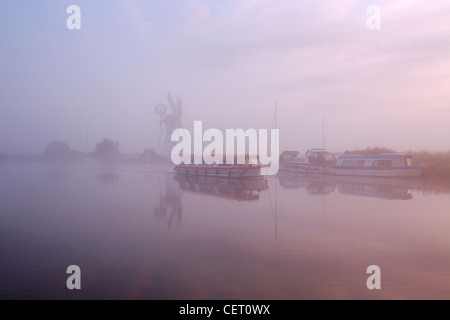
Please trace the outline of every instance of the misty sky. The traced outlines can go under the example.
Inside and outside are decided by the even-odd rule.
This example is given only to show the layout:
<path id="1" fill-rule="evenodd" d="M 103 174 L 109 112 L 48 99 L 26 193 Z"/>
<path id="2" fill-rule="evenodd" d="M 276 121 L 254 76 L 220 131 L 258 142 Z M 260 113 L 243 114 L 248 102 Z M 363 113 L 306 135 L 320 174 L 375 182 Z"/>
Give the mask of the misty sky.
<path id="1" fill-rule="evenodd" d="M 167 103 L 166 96 L 168 91 L 184 100 L 183 126 L 192 130 L 194 120 L 203 120 L 203 128 L 270 128 L 277 99 L 281 149 L 303 150 L 322 146 L 322 117 L 325 116 L 326 146 L 331 152 L 373 146 L 384 146 L 402 150 L 450 150 L 450 1 L 391 0 L 369 1 L 335 0 L 304 1 L 298 0 L 176 0 L 163 1 L 1 0 L 0 8 L 0 152 L 42 152 L 47 144 L 54 140 L 66 141 L 72 149 L 84 151 L 87 131 L 89 151 L 103 137 L 119 140 L 122 152 L 140 152 L 146 147 L 157 147 L 160 121 L 153 109 L 158 102 Z M 81 30 L 68 30 L 66 7 L 76 3 L 81 9 Z M 381 30 L 369 30 L 366 25 L 368 6 L 373 4 L 381 7 Z"/>

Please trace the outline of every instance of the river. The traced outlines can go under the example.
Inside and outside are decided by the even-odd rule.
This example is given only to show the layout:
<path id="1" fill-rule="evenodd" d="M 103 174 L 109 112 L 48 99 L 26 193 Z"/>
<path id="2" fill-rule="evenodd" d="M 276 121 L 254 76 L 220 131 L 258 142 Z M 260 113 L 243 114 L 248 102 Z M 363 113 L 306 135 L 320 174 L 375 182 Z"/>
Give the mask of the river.
<path id="1" fill-rule="evenodd" d="M 422 180 L 358 179 L 282 174 L 264 179 L 242 180 L 208 179 L 176 176 L 167 168 L 148 165 L 107 165 L 94 162 L 62 163 L 24 163 L 0 163 L 0 299 L 7 299 L 343 299 L 450 299 L 450 193 L 432 188 Z M 69 290 L 66 285 L 67 266 L 78 265 L 81 272 L 81 290 Z M 366 283 L 369 276 L 367 268 L 373 265 L 379 266 L 381 289 L 369 290 Z"/>

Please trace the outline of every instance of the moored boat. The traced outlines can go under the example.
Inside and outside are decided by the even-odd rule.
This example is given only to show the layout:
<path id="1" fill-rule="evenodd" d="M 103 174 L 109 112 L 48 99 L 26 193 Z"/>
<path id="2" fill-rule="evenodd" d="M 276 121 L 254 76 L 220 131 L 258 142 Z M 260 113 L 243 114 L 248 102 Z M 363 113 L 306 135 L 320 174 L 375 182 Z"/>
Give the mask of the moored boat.
<path id="1" fill-rule="evenodd" d="M 238 157 L 234 157 L 234 160 L 232 164 L 228 164 L 224 156 L 222 163 L 219 163 L 208 164 L 203 161 L 199 164 L 194 163 L 193 158 L 190 164 L 182 164 L 175 166 L 174 171 L 178 174 L 184 174 L 202 176 L 222 177 L 231 178 L 237 178 L 262 177 L 262 169 L 267 167 L 260 164 L 258 156 L 245 155 L 245 163 L 239 164 L 237 160 Z"/>
<path id="2" fill-rule="evenodd" d="M 413 166 L 411 162 L 412 155 L 402 154 L 382 154 L 378 155 L 344 155 L 339 157 L 335 166 L 331 168 L 330 173 L 335 175 L 354 176 L 388 177 L 417 177 L 422 176 L 426 167 L 422 165 L 418 166 Z"/>
<path id="3" fill-rule="evenodd" d="M 301 155 L 299 151 L 293 151 L 289 150 L 287 151 L 283 151 L 280 156 L 279 163 L 279 168 L 281 171 L 290 169 L 289 168 L 289 164 L 294 158 L 298 158 L 302 156 Z"/>
<path id="4" fill-rule="evenodd" d="M 302 173 L 322 173 L 329 173 L 331 167 L 335 166 L 337 161 L 335 155 L 329 152 L 324 149 L 309 149 L 303 157 L 299 154 L 293 155 L 289 160 L 282 162 L 283 159 L 280 159 L 280 164 L 283 169 L 291 172 Z"/>

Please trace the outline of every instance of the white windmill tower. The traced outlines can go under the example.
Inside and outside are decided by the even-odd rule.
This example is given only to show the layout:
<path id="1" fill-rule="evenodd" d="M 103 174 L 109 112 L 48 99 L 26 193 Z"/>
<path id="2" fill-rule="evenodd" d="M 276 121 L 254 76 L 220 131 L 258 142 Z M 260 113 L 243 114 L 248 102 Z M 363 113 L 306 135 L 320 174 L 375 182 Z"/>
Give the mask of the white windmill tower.
<path id="1" fill-rule="evenodd" d="M 170 107 L 171 113 L 167 113 L 167 107 L 162 103 L 158 103 L 155 107 L 155 111 L 160 117 L 160 125 L 159 140 L 158 145 L 159 151 L 165 158 L 170 158 L 170 154 L 173 147 L 175 143 L 171 141 L 171 136 L 173 131 L 178 128 L 181 128 L 182 108 L 182 103 L 181 99 L 177 96 L 175 101 L 172 96 L 169 92 L 167 97 Z M 161 140 L 163 141 L 161 146 Z"/>

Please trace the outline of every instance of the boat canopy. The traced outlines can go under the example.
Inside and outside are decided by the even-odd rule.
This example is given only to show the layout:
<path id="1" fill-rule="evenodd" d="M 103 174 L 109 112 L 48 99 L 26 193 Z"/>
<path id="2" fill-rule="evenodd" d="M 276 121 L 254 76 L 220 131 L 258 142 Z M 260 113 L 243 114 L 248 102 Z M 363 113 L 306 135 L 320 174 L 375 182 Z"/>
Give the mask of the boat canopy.
<path id="1" fill-rule="evenodd" d="M 311 149 L 306 152 L 305 157 L 308 158 L 309 163 L 315 165 L 335 165 L 337 160 L 336 159 L 335 155 L 329 152 L 324 149 Z"/>

